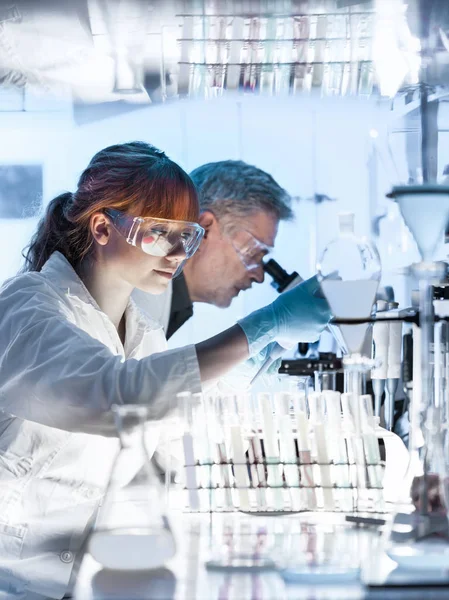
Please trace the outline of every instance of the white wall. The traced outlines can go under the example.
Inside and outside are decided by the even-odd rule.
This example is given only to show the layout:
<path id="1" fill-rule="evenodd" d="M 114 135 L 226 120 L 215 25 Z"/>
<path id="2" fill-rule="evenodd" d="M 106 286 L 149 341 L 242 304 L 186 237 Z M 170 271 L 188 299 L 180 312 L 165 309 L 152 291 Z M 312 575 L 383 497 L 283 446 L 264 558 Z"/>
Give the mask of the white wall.
<path id="1" fill-rule="evenodd" d="M 316 258 L 329 240 L 336 235 L 337 213 L 343 209 L 356 212 L 356 228 L 359 233 L 369 235 L 373 206 L 369 204 L 370 188 L 368 162 L 374 143 L 368 132 L 385 118 L 385 106 L 361 99 L 265 98 L 228 96 L 214 101 L 181 101 L 147 108 L 77 128 L 68 116 L 55 113 L 15 114 L 13 122 L 7 113 L 0 113 L 0 128 L 2 132 L 0 162 L 41 162 L 44 166 L 44 202 L 65 189 L 74 190 L 79 175 L 95 152 L 109 144 L 137 139 L 146 140 L 161 148 L 188 170 L 209 161 L 240 158 L 270 172 L 289 193 L 302 199 L 295 203 L 296 222 L 281 225 L 274 258 L 286 269 L 298 271 L 304 278 L 313 274 Z M 200 340 L 233 323 L 236 318 L 274 298 L 276 294 L 267 281 L 237 298 L 227 311 L 200 304 L 196 306 L 194 319 L 184 328 L 183 335 L 176 340 L 180 343 Z M 3 256 L 0 267 L 0 280 L 16 270 L 20 257 L 19 251 L 29 236 L 31 221 L 26 223 L 0 222 Z M 317 207 L 309 200 L 315 192 L 326 194 L 338 200 Z M 385 181 L 380 181 L 374 204 L 383 202 Z"/>
<path id="2" fill-rule="evenodd" d="M 0 112 L 0 129 L 1 133 L 0 156 L 0 164 L 41 164 L 43 168 L 43 199 L 45 203 L 66 188 L 71 178 L 72 171 L 70 163 L 67 159 L 67 148 L 70 144 L 72 125 L 71 113 L 53 113 Z M 21 252 L 28 242 L 36 227 L 37 217 L 17 220 L 13 219 L 0 219 L 0 282 L 14 275 L 22 263 Z"/>

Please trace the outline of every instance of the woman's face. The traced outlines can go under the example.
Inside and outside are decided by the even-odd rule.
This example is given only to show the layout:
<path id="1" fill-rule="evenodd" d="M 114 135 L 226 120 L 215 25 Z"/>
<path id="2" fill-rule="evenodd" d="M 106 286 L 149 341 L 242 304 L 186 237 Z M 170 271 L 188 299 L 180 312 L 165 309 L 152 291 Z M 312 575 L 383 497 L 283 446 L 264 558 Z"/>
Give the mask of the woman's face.
<path id="1" fill-rule="evenodd" d="M 124 236 L 115 229 L 108 218 L 102 213 L 97 213 L 91 219 L 91 230 L 96 243 L 96 262 L 107 270 L 109 277 L 114 276 L 130 286 L 152 294 L 160 294 L 164 292 L 181 262 L 185 261 L 186 255 L 182 245 L 177 246 L 173 252 L 167 256 L 158 257 L 147 254 L 139 247 L 134 247 L 127 242 Z"/>

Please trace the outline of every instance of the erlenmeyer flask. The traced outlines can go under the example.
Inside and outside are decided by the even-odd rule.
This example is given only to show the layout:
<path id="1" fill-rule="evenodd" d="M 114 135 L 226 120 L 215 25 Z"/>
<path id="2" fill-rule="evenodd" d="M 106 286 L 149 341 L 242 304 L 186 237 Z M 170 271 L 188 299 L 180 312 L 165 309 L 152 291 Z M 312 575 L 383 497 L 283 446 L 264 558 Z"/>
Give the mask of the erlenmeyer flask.
<path id="1" fill-rule="evenodd" d="M 145 443 L 145 424 L 147 420 L 147 408 L 142 405 L 113 406 L 117 428 L 119 433 L 121 446 L 113 467 L 105 497 L 99 511 L 94 529 L 89 540 L 88 551 L 97 562 L 110 569 L 129 570 L 141 570 L 158 568 L 164 565 L 175 553 L 175 541 L 163 505 L 163 488 L 158 479 L 149 457 Z M 130 479 L 129 472 L 135 472 L 135 465 L 142 465 L 137 474 Z"/>

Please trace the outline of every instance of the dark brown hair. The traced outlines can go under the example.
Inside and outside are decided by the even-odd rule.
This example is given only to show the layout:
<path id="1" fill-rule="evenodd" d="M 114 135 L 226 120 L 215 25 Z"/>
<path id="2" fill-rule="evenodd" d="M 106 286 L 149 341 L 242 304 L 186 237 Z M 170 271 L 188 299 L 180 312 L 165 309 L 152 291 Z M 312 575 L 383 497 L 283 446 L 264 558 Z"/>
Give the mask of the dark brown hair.
<path id="1" fill-rule="evenodd" d="M 134 216 L 152 217 L 193 221 L 197 221 L 199 213 L 199 205 L 195 186 L 185 171 L 163 153 L 148 143 L 138 141 L 110 146 L 100 151 L 94 156 L 81 176 L 75 193 L 68 192 L 60 195 L 50 202 L 27 249 L 24 253 L 25 263 L 23 271 L 39 271 L 53 252 L 60 251 L 74 267 L 90 252 L 93 246 L 93 240 L 90 230 L 90 220 L 93 214 L 106 208 L 114 208 Z"/>

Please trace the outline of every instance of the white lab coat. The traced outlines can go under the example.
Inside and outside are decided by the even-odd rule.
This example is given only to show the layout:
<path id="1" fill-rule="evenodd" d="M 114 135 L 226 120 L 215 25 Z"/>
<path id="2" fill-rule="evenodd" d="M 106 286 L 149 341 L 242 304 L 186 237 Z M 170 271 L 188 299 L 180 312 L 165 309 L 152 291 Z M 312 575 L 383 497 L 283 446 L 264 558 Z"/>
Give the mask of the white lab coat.
<path id="1" fill-rule="evenodd" d="M 132 297 L 138 308 L 148 316 L 154 319 L 160 323 L 165 333 L 167 332 L 170 318 L 173 290 L 172 281 L 165 292 L 157 295 L 150 294 L 136 289 L 133 292 Z M 172 349 L 182 346 L 186 346 L 203 340 L 204 336 L 198 334 L 198 328 L 194 325 L 198 323 L 198 319 L 191 318 L 176 331 L 168 341 L 168 348 Z M 203 304 L 199 308 L 200 312 L 204 311 L 204 307 L 208 308 L 207 316 L 211 307 Z"/>
<path id="2" fill-rule="evenodd" d="M 7 282 L 0 293 L 0 494 L 0 582 L 20 591 L 24 589 L 53 598 L 61 598 L 66 592 L 74 560 L 82 540 L 82 535 L 104 492 L 118 443 L 109 410 L 112 404 L 138 403 L 149 405 L 151 417 L 158 418 L 164 414 L 177 393 L 186 390 L 199 393 L 201 386 L 196 352 L 193 346 L 165 352 L 166 340 L 160 326 L 143 317 L 131 300 L 126 311 L 126 340 L 124 348 L 115 328 L 93 299 L 66 259 L 60 253 L 54 253 L 40 273 L 23 274 Z M 140 468 L 137 464 L 130 466 L 130 476 Z"/>
<path id="3" fill-rule="evenodd" d="M 164 331 L 167 332 L 170 316 L 171 304 L 173 292 L 172 282 L 170 281 L 166 291 L 161 294 L 156 295 L 147 293 L 137 289 L 133 290 L 132 297 L 138 308 L 148 316 L 160 323 Z"/>

